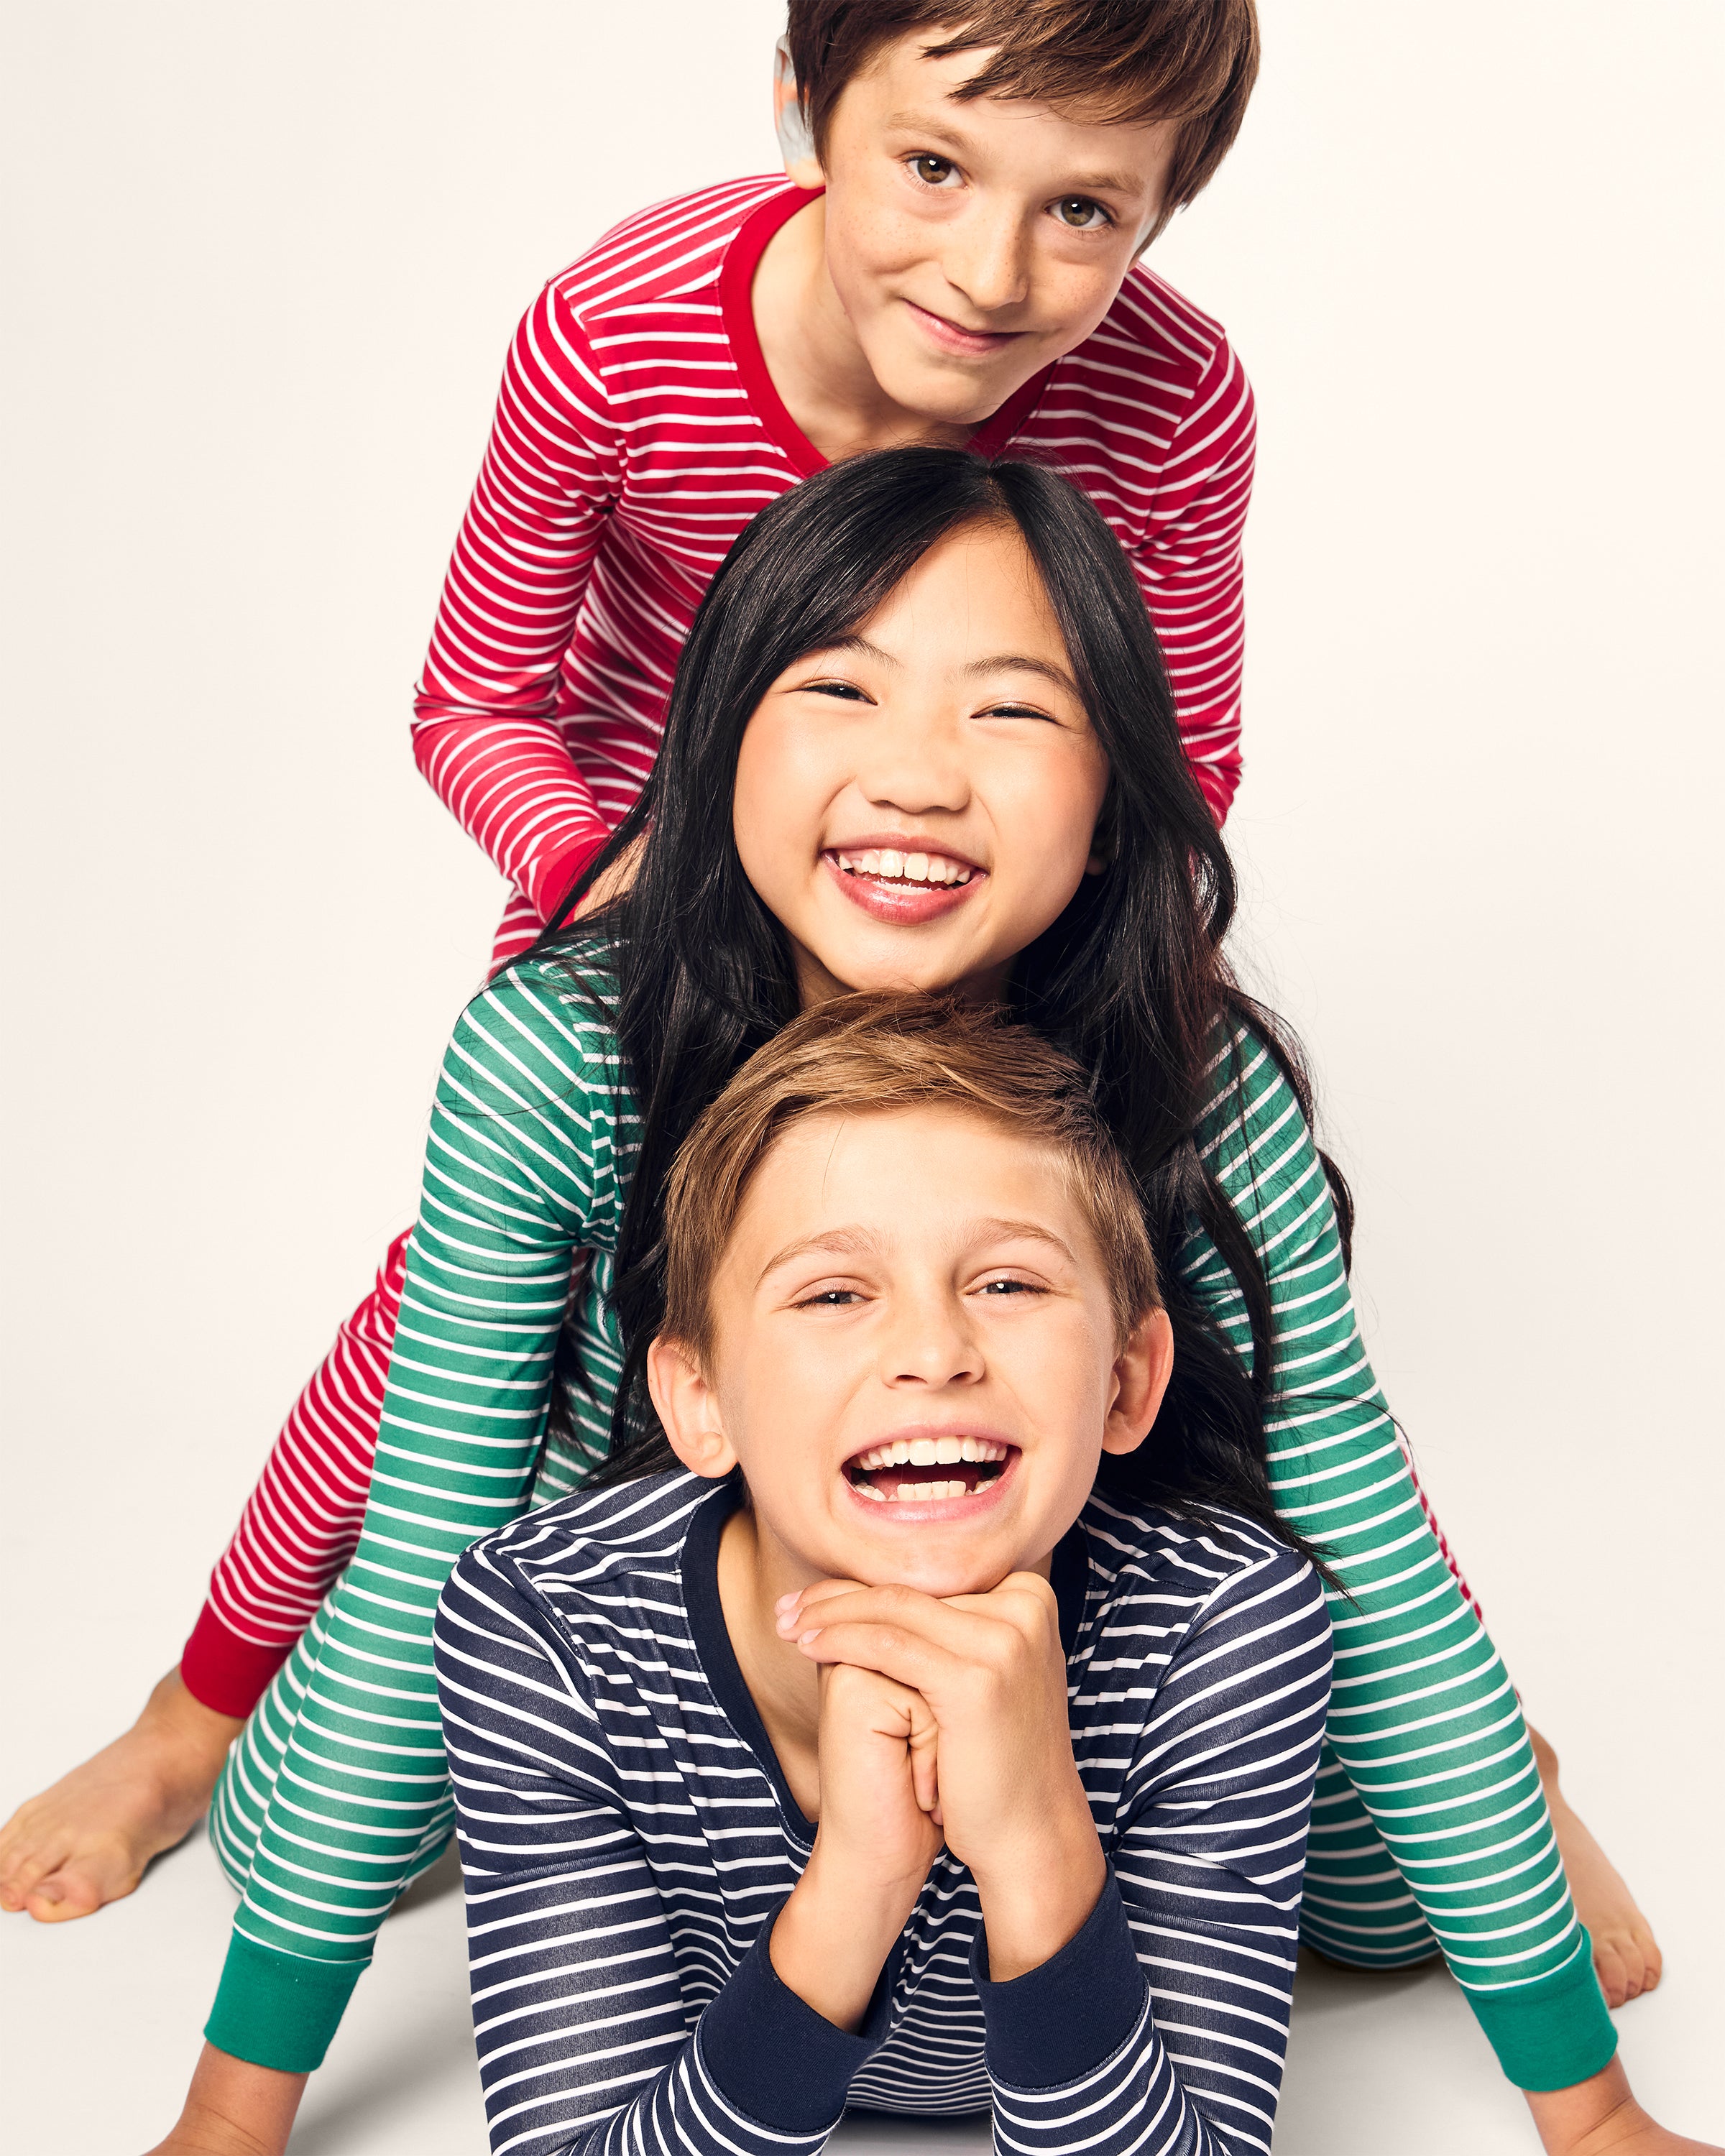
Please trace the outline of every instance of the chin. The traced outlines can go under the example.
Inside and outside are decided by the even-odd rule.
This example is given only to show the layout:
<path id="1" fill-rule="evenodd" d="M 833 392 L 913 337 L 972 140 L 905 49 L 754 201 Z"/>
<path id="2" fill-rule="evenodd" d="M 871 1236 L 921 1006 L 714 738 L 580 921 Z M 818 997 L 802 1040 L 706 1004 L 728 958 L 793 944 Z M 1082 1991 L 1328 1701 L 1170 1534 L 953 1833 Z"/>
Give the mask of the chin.
<path id="1" fill-rule="evenodd" d="M 856 1575 L 870 1586 L 905 1586 L 938 1599 L 990 1592 L 1020 1565 L 1012 1557 L 987 1558 L 946 1550 L 914 1551 L 908 1547 L 893 1558 L 884 1556 Z"/>
<path id="2" fill-rule="evenodd" d="M 1020 384 L 1019 378 L 1002 379 L 998 384 L 980 376 L 959 359 L 943 362 L 919 353 L 913 357 L 900 351 L 890 354 L 868 355 L 871 369 L 892 403 L 926 421 L 942 425 L 975 427 L 990 417 Z"/>

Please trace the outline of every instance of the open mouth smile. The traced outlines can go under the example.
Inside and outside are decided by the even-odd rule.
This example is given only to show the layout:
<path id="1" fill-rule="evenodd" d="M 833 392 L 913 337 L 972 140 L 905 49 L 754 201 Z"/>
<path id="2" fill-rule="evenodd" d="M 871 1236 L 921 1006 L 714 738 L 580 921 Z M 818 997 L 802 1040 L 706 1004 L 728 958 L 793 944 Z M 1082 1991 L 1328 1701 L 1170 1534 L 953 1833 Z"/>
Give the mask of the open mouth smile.
<path id="1" fill-rule="evenodd" d="M 861 1497 L 879 1504 L 930 1504 L 976 1498 L 998 1485 L 1017 1456 L 1017 1448 L 995 1440 L 945 1435 L 887 1442 L 855 1455 L 845 1463 L 844 1472 L 850 1486 Z"/>
<path id="2" fill-rule="evenodd" d="M 987 871 L 962 858 L 937 850 L 882 844 L 867 844 L 826 849 L 821 858 L 846 897 L 875 918 L 900 925 L 916 925 L 952 911 L 988 880 Z"/>

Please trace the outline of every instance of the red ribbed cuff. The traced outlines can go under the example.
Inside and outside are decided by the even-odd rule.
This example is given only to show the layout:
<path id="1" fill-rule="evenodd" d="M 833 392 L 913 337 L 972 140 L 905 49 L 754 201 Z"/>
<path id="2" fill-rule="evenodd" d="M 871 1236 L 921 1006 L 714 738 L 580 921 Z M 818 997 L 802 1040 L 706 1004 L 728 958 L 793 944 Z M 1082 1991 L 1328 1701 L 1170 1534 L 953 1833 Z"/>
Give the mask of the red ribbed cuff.
<path id="1" fill-rule="evenodd" d="M 223 1625 L 207 1601 L 182 1650 L 179 1670 L 182 1682 L 196 1699 L 215 1712 L 242 1720 L 249 1716 L 291 1651 L 291 1646 L 259 1646 L 239 1639 Z"/>
<path id="2" fill-rule="evenodd" d="M 551 921 L 574 885 L 608 840 L 609 834 L 603 832 L 595 836 L 581 841 L 550 857 L 536 870 L 531 897 L 542 923 Z"/>

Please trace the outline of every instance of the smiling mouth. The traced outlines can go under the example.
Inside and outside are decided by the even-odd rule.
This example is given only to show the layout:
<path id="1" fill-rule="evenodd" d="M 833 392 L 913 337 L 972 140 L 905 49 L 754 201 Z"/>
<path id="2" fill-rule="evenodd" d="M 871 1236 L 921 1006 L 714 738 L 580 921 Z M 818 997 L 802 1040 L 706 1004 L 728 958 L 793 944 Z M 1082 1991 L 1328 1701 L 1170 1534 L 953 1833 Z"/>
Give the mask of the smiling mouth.
<path id="1" fill-rule="evenodd" d="M 845 1463 L 844 1472 L 852 1488 L 863 1496 L 875 1502 L 930 1502 L 975 1496 L 1000 1480 L 1016 1449 L 996 1440 L 968 1437 L 942 1436 L 891 1442 L 860 1452 Z"/>
<path id="2" fill-rule="evenodd" d="M 954 351 L 975 354 L 993 353 L 1027 333 L 1018 331 L 991 331 L 970 328 L 907 300 L 906 303 L 922 321 L 934 340 Z"/>
<path id="3" fill-rule="evenodd" d="M 872 848 L 834 850 L 833 856 L 841 872 L 849 876 L 883 883 L 903 889 L 940 889 L 968 885 L 975 871 L 970 865 L 937 853 Z"/>

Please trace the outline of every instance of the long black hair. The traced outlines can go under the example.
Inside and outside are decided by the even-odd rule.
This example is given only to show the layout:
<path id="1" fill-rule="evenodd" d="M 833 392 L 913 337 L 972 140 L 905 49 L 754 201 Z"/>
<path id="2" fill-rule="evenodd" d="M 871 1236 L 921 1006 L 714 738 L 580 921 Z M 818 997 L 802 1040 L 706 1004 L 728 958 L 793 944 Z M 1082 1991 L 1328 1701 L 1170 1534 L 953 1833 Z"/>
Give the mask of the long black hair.
<path id="1" fill-rule="evenodd" d="M 1265 1460 L 1264 1421 L 1275 1384 L 1271 1300 L 1259 1252 L 1198 1148 L 1199 1115 L 1224 1084 L 1239 1029 L 1250 1027 L 1308 1110 L 1310 1090 L 1296 1048 L 1276 1020 L 1237 988 L 1222 953 L 1236 901 L 1232 865 L 1184 755 L 1161 652 L 1126 555 L 1096 508 L 1076 488 L 1044 466 L 911 446 L 857 457 L 830 467 L 775 501 L 736 540 L 702 601 L 679 664 L 656 766 L 641 796 L 547 932 L 542 952 L 571 947 L 564 922 L 593 882 L 645 834 L 632 889 L 581 927 L 608 944 L 615 995 L 601 1013 L 617 1034 L 640 1122 L 640 1146 L 620 1232 L 614 1295 L 626 1351 L 603 1482 L 675 1464 L 644 1392 L 644 1356 L 664 1312 L 663 1193 L 673 1158 L 695 1120 L 747 1058 L 789 1021 L 799 1007 L 789 940 L 744 875 L 732 830 L 735 778 L 743 732 L 773 681 L 791 665 L 851 634 L 937 543 L 963 527 L 988 523 L 1015 526 L 1040 573 L 1111 774 L 1095 845 L 1107 862 L 1011 968 L 1009 1005 L 1083 1065 L 1137 1183 L 1175 1333 L 1174 1376 L 1150 1444 L 1105 1466 L 1105 1487 L 1188 1507 L 1230 1507 L 1296 1543 L 1276 1512 Z M 1183 1280 L 1178 1254 L 1194 1219 L 1207 1231 L 1238 1283 L 1250 1327 L 1250 1358 L 1239 1355 Z M 1331 1172 L 1346 1245 L 1352 1214 L 1344 1184 Z"/>

